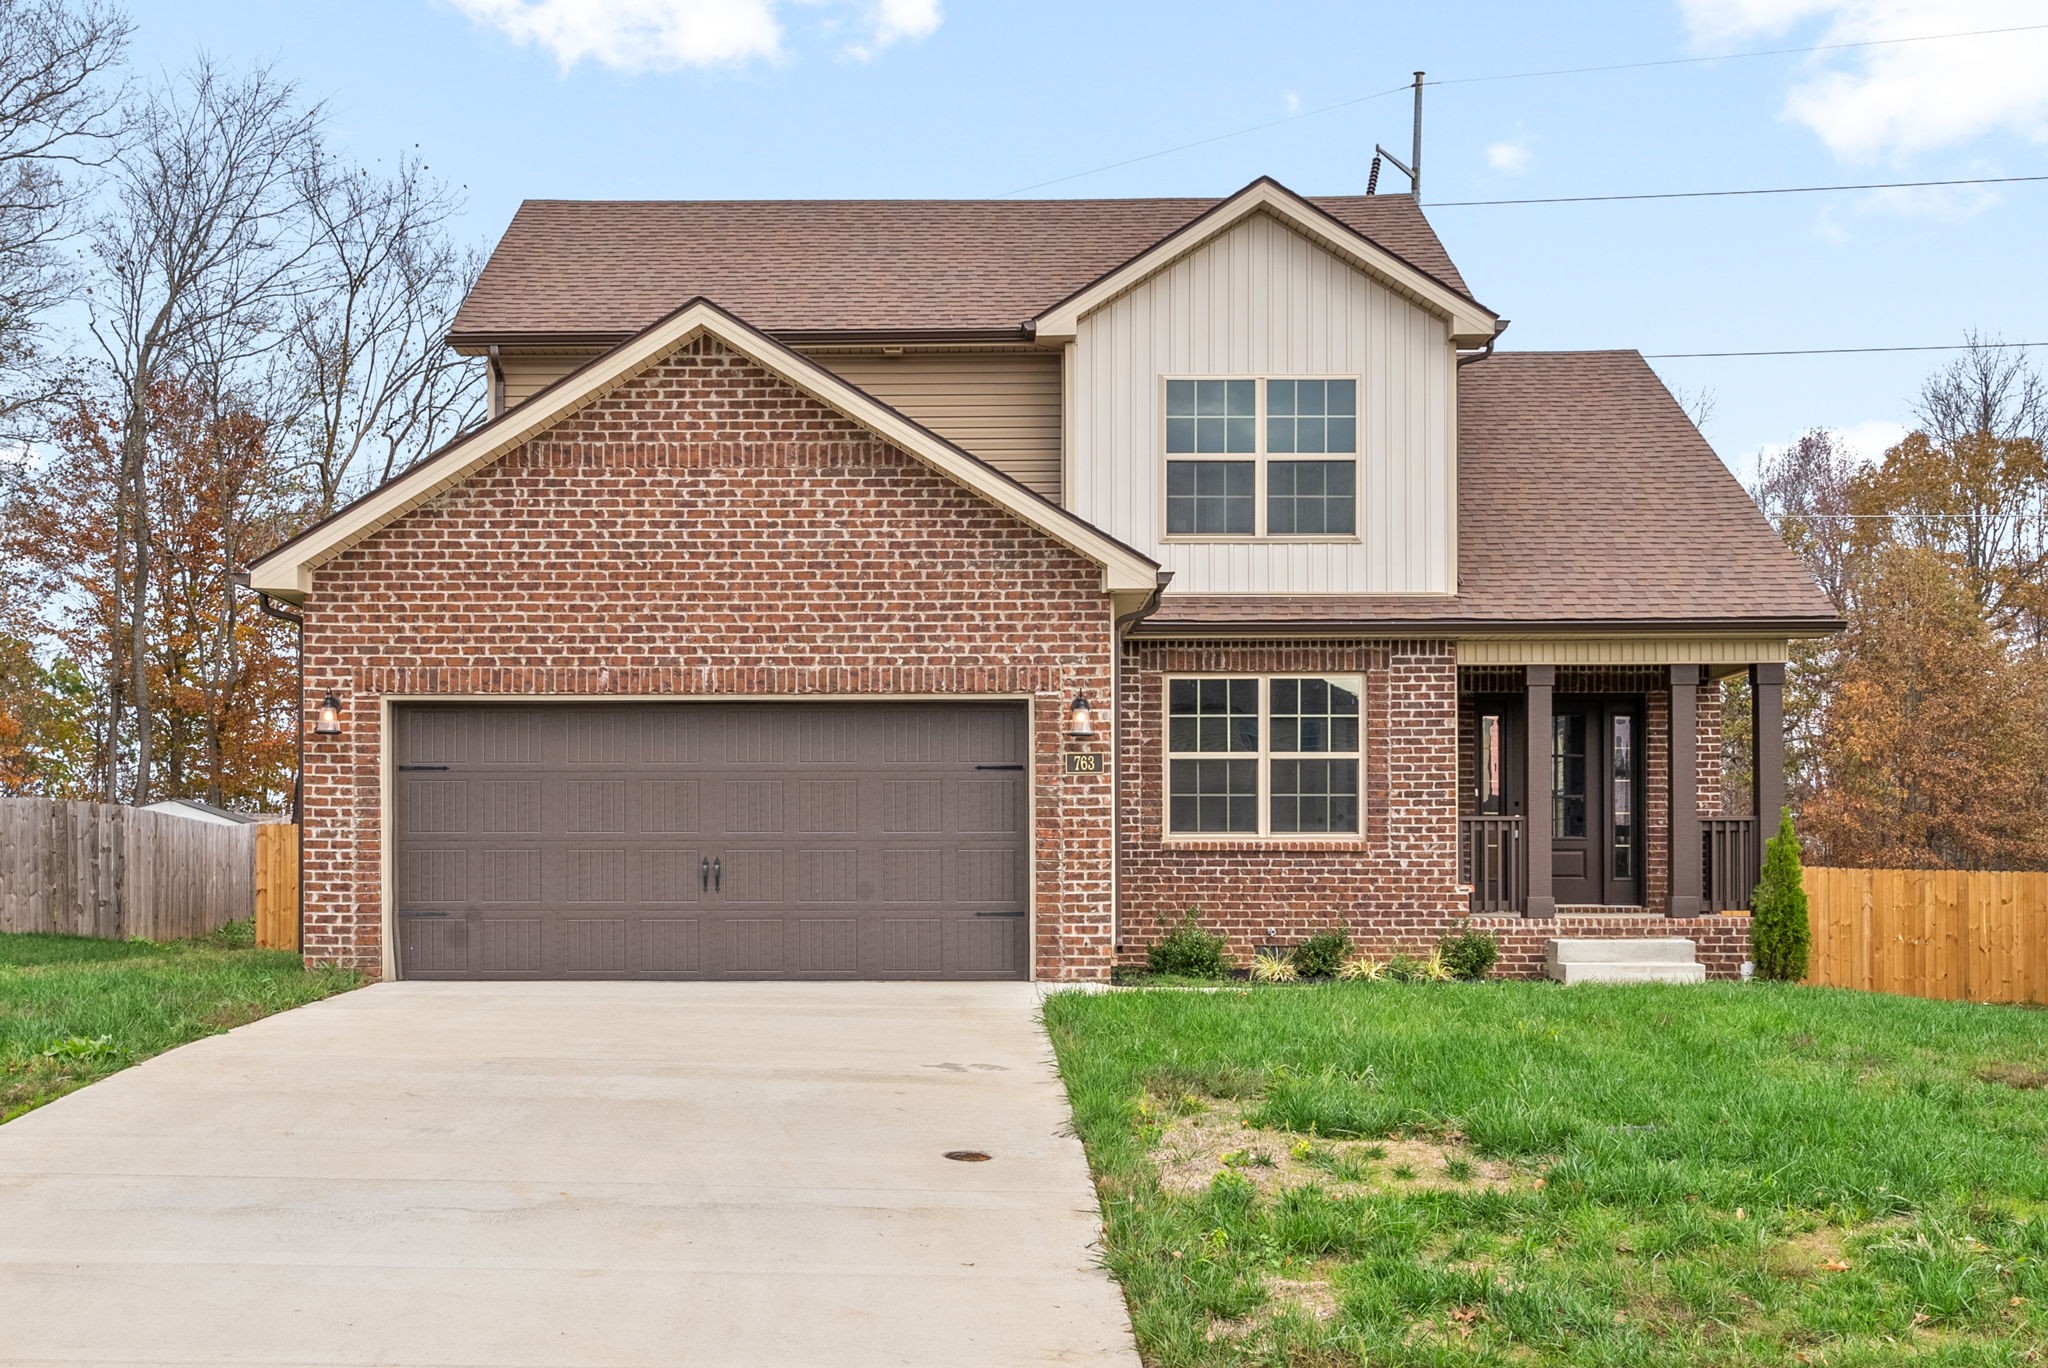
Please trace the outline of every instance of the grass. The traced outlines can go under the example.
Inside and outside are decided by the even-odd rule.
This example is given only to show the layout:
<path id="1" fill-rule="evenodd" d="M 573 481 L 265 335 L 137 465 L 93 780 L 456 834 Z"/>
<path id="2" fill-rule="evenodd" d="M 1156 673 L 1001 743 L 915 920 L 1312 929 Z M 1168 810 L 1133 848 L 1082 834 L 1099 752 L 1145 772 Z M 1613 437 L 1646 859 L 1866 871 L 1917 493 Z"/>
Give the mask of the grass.
<path id="1" fill-rule="evenodd" d="M 1054 995 L 1045 1015 L 1103 1203 L 1109 1267 L 1123 1285 L 1148 1365 L 1577 1365 L 1688 1368 L 1705 1365 L 2048 1365 L 2048 1158 L 2048 1012 L 1754 984 L 1615 988 L 1494 983 L 1474 986 L 1329 985 L 1278 990 Z M 1286 1183 L 1248 1166 L 1219 1166 L 1206 1185 L 1161 1187 L 1162 1164 L 1187 1126 L 1214 1125 L 1218 1108 L 1271 1135 L 1270 1151 L 1297 1160 Z M 1374 1145 L 1401 1150 L 1398 1163 L 1374 1163 Z"/>
<path id="2" fill-rule="evenodd" d="M 204 940 L 164 945 L 40 935 L 0 934 L 0 1123 L 164 1050 L 357 986 L 359 979 L 349 971 L 304 968 L 296 954 L 252 949 L 244 926 L 230 926 Z"/>

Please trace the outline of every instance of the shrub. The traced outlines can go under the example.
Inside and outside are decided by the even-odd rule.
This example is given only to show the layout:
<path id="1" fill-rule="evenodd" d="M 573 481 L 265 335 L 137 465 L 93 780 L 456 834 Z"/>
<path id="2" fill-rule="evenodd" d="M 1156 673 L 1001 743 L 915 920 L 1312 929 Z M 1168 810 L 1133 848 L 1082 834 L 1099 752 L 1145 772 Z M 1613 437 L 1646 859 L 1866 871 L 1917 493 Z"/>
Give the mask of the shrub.
<path id="1" fill-rule="evenodd" d="M 1476 980 L 1484 978 L 1498 958 L 1498 938 L 1492 934 L 1472 931 L 1468 924 L 1461 922 L 1458 932 L 1445 935 L 1438 943 L 1437 952 L 1453 976 L 1459 979 Z"/>
<path id="2" fill-rule="evenodd" d="M 1205 931 L 1198 921 L 1198 908 L 1189 908 L 1178 926 L 1147 950 L 1147 965 L 1151 973 L 1201 979 L 1222 979 L 1227 975 L 1227 965 L 1224 957 L 1225 937 Z"/>
<path id="3" fill-rule="evenodd" d="M 1293 982 L 1299 979 L 1300 973 L 1291 959 L 1283 955 L 1262 953 L 1255 955 L 1250 967 L 1250 977 L 1256 983 L 1282 983 Z"/>
<path id="4" fill-rule="evenodd" d="M 1393 982 L 1402 983 L 1409 983 L 1421 981 L 1423 977 L 1423 963 L 1413 956 L 1403 953 L 1395 953 L 1385 964 L 1385 977 Z"/>
<path id="5" fill-rule="evenodd" d="M 1387 973 L 1386 961 L 1375 959 L 1368 955 L 1360 955 L 1345 960 L 1338 970 L 1338 978 L 1345 981 L 1358 982 L 1375 982 L 1384 979 Z"/>
<path id="6" fill-rule="evenodd" d="M 1336 976 L 1349 954 L 1352 945 L 1348 933 L 1339 928 L 1332 928 L 1310 938 L 1290 951 L 1289 958 L 1300 976 L 1310 978 L 1324 978 Z"/>
<path id="7" fill-rule="evenodd" d="M 1811 935 L 1799 845 L 1789 810 L 1781 812 L 1777 835 L 1767 841 L 1760 879 L 1752 897 L 1751 956 L 1757 978 L 1796 982 L 1804 978 L 1808 969 Z"/>

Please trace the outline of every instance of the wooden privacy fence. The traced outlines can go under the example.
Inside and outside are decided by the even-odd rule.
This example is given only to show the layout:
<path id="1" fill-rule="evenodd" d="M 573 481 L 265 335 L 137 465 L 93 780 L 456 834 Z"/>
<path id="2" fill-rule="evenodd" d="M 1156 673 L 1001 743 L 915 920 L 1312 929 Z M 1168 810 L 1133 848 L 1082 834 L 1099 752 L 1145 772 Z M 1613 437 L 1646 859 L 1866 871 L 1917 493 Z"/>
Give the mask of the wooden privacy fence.
<path id="1" fill-rule="evenodd" d="M 1804 873 L 1813 941 L 1808 983 L 1978 1003 L 2048 1003 L 2048 873 L 1933 870 L 1882 870 L 1809 867 Z"/>
<path id="2" fill-rule="evenodd" d="M 297 848 L 295 827 L 267 824 L 224 825 L 115 805 L 27 798 L 0 798 L 0 932 L 42 932 L 112 939 L 176 940 L 202 936 L 227 923 L 268 913 L 271 938 L 258 943 L 297 949 Z"/>

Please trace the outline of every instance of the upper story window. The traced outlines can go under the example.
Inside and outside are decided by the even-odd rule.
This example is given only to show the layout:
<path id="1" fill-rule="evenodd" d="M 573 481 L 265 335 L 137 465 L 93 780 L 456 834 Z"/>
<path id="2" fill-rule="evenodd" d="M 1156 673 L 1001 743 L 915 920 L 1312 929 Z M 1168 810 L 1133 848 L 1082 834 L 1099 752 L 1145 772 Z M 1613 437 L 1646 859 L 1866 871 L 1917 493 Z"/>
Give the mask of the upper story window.
<path id="1" fill-rule="evenodd" d="M 1357 534 L 1357 380 L 1349 378 L 1169 378 L 1165 385 L 1166 535 L 1178 538 L 1286 537 L 1348 540 Z"/>

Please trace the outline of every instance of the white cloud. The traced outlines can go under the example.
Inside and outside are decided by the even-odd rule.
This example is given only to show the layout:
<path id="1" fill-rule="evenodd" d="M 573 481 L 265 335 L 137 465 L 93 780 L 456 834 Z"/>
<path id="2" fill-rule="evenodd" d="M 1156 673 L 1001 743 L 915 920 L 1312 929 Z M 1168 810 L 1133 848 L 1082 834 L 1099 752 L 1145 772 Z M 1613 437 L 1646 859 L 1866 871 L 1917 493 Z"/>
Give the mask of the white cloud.
<path id="1" fill-rule="evenodd" d="M 535 46 L 551 54 L 565 70 L 587 60 L 626 72 L 669 71 L 784 59 L 787 30 L 783 17 L 789 0 L 450 0 L 457 9 L 476 22 L 498 30 L 518 44 Z M 815 27 L 830 32 L 847 24 L 846 10 L 864 35 L 845 47 L 846 52 L 863 60 L 900 41 L 920 39 L 937 30 L 942 18 L 939 0 L 801 0 L 800 9 L 815 15 Z"/>
<path id="2" fill-rule="evenodd" d="M 2048 66 L 2048 29 L 2028 32 L 1858 48 L 1812 55 L 1786 93 L 1783 115 L 1810 128 L 1838 157 L 1859 162 L 1900 159 L 2003 131 L 2048 144 L 2048 83 L 2039 74 Z M 1734 42 L 1797 37 L 1802 45 L 1861 42 L 2014 27 L 2045 22 L 2041 0 L 1678 0 L 1695 42 L 1707 52 Z"/>
<path id="3" fill-rule="evenodd" d="M 1298 115 L 1302 109 L 1301 98 L 1297 92 L 1289 91 L 1284 93 L 1283 102 L 1286 114 L 1290 116 Z"/>
<path id="4" fill-rule="evenodd" d="M 884 49 L 900 41 L 916 41 L 927 37 L 937 30 L 943 18 L 939 0 L 873 0 L 867 5 L 869 33 L 866 39 L 849 44 L 846 49 L 847 54 L 863 61 L 870 59 Z"/>
<path id="5" fill-rule="evenodd" d="M 1487 146 L 1485 153 L 1489 166 L 1493 169 L 1506 174 L 1517 175 L 1526 171 L 1530 166 L 1533 154 L 1532 141 L 1526 133 L 1518 132 L 1513 138 L 1492 143 Z"/>
<path id="6" fill-rule="evenodd" d="M 1906 437 L 1912 429 L 1907 425 L 1893 420 L 1874 419 L 1829 429 L 1838 444 L 1860 463 L 1869 464 L 1881 459 L 1886 451 Z"/>

